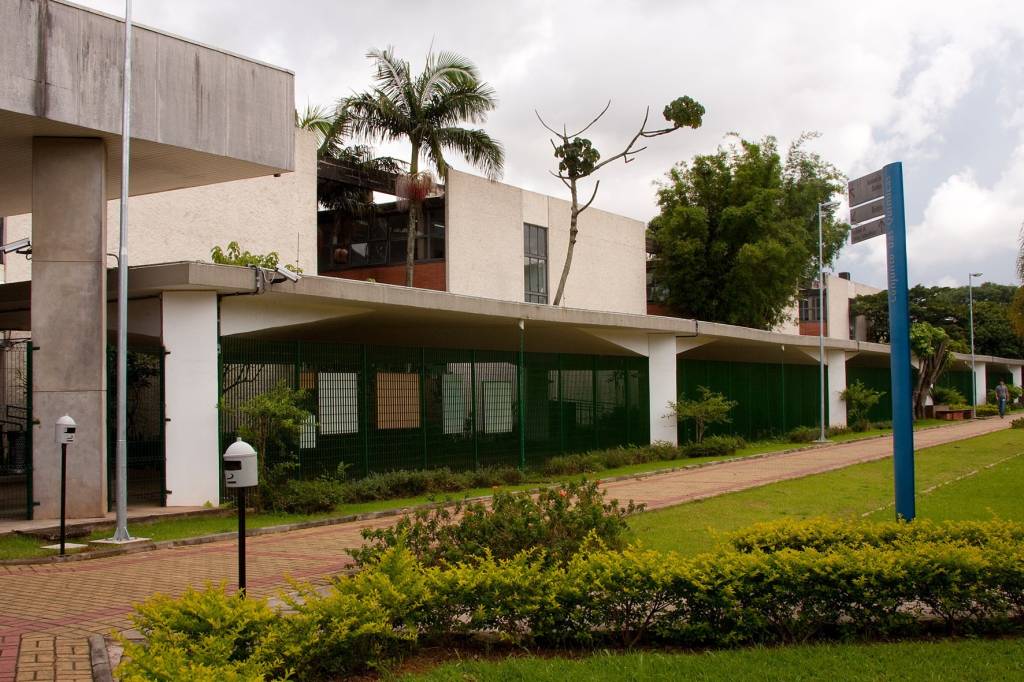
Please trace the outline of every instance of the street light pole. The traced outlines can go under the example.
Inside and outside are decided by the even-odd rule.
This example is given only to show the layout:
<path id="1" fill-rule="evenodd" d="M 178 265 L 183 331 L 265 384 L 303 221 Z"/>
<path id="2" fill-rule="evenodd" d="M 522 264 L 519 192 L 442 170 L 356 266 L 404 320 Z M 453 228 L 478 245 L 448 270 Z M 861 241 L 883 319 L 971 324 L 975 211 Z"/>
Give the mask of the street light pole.
<path id="1" fill-rule="evenodd" d="M 983 273 L 969 273 L 969 317 L 970 339 L 971 364 L 972 380 L 972 394 L 971 398 L 972 416 L 978 403 L 977 396 L 977 384 L 974 333 L 973 308 L 973 278 L 981 277 Z"/>
<path id="2" fill-rule="evenodd" d="M 825 418 L 825 371 L 824 354 L 825 296 L 826 290 L 823 257 L 823 230 L 822 209 L 834 207 L 836 202 L 820 202 L 818 206 L 818 263 L 819 301 L 819 318 L 818 322 L 819 334 L 819 387 L 820 433 L 817 442 L 827 442 Z"/>

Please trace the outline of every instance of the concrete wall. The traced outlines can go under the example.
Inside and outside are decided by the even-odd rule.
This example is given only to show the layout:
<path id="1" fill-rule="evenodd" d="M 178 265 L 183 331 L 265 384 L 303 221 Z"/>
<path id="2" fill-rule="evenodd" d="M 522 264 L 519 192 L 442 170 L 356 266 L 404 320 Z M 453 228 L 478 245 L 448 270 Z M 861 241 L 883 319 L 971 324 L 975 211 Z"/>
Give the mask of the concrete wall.
<path id="1" fill-rule="evenodd" d="M 193 506 L 219 502 L 219 484 L 220 458 L 218 432 L 217 294 L 213 292 L 163 292 L 162 299 L 163 343 L 168 353 L 165 362 L 165 395 L 167 424 L 165 433 L 166 465 L 167 506 Z"/>
<path id="2" fill-rule="evenodd" d="M 210 261 L 210 249 L 215 245 L 226 246 L 229 241 L 237 240 L 244 249 L 260 253 L 277 251 L 284 263 L 299 263 L 306 274 L 316 274 L 317 205 L 316 200 L 316 152 L 313 134 L 295 129 L 295 171 L 276 177 L 268 176 L 129 198 L 129 264 L 137 265 L 189 260 Z M 113 200 L 107 203 L 107 252 L 117 254 L 119 238 L 119 201 Z M 31 261 L 20 255 L 12 254 L 7 257 L 6 282 L 31 279 Z M 7 241 L 31 236 L 31 213 L 7 218 Z M 116 267 L 116 259 L 108 258 L 107 266 Z"/>
<path id="3" fill-rule="evenodd" d="M 132 110 L 132 137 L 289 170 L 292 157 L 293 77 L 290 72 L 137 25 L 133 31 Z M 115 17 L 55 0 L 4 0 L 0 8 L 0 109 L 108 133 L 120 133 L 124 22 Z"/>
<path id="4" fill-rule="evenodd" d="M 455 171 L 449 171 L 446 189 L 447 223 L 447 282 L 449 292 L 512 301 L 524 301 L 523 224 L 527 222 L 548 228 L 548 279 L 549 301 L 553 301 L 568 245 L 570 210 L 569 202 Z M 646 313 L 646 301 L 644 223 L 591 208 L 580 216 L 579 234 L 563 303 L 564 307 L 641 314 Z"/>

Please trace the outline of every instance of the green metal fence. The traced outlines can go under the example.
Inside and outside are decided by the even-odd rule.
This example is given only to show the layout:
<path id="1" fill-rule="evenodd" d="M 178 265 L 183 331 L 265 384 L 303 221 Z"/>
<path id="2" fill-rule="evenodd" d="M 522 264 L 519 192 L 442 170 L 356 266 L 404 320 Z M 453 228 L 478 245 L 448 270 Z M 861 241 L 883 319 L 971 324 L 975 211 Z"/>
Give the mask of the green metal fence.
<path id="1" fill-rule="evenodd" d="M 969 404 L 973 403 L 972 398 L 973 394 L 972 373 L 970 370 L 950 370 L 943 373 L 937 382 L 937 385 L 955 389 L 963 395 Z"/>
<path id="2" fill-rule="evenodd" d="M 0 518 L 21 519 L 31 519 L 33 511 L 32 476 L 32 395 L 31 388 L 32 354 L 31 341 L 26 339 L 7 343 L 0 350 Z"/>
<path id="3" fill-rule="evenodd" d="M 734 434 L 752 440 L 783 434 L 797 426 L 817 426 L 819 418 L 819 368 L 815 365 L 773 364 L 681 359 L 677 360 L 677 385 L 680 395 L 689 398 L 698 398 L 698 386 L 704 386 L 738 402 L 731 414 L 731 423 L 715 425 L 708 428 L 707 435 Z M 693 438 L 692 425 L 682 421 L 679 426 L 679 438 L 682 443 Z M 667 409 L 667 406 L 652 406 L 652 409 Z"/>
<path id="4" fill-rule="evenodd" d="M 127 420 L 126 424 L 127 446 L 126 460 L 127 468 L 127 503 L 135 505 L 165 506 L 166 502 L 165 460 L 164 363 L 165 354 L 162 348 L 149 348 L 138 347 L 129 349 L 127 360 Z M 116 445 L 117 438 L 116 421 L 117 390 L 116 371 L 116 350 L 108 347 L 107 354 L 108 385 L 107 398 L 107 450 L 108 508 L 113 509 L 115 503 Z"/>
<path id="5" fill-rule="evenodd" d="M 518 466 L 522 455 L 529 466 L 561 453 L 649 442 L 647 357 L 630 357 L 526 353 L 521 368 L 517 352 L 398 347 L 308 342 L 284 342 L 225 337 L 221 339 L 221 438 L 232 438 L 240 424 L 239 407 L 281 382 L 306 391 L 306 407 L 313 415 L 303 428 L 299 446 L 297 476 L 309 479 L 344 467 L 350 477 L 393 470 L 447 467 L 457 471 L 489 466 Z M 520 402 L 519 379 L 524 383 Z"/>
<path id="6" fill-rule="evenodd" d="M 891 374 L 889 367 L 860 367 L 847 365 L 847 386 L 858 380 L 867 387 L 882 393 L 878 403 L 869 410 L 867 418 L 871 422 L 892 421 Z"/>
<path id="7" fill-rule="evenodd" d="M 1003 381 L 1008 385 L 1013 385 L 1013 378 L 1012 374 L 1009 370 L 991 369 L 986 369 L 986 381 L 987 391 L 993 391 L 1001 379 Z"/>

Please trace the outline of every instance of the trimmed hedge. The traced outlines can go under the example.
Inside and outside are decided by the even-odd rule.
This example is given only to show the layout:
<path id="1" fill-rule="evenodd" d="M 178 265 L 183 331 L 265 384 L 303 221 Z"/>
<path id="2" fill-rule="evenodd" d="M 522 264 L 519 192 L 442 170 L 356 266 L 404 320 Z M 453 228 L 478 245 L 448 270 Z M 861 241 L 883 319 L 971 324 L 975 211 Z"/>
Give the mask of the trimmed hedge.
<path id="1" fill-rule="evenodd" d="M 123 679 L 203 679 L 259 679 L 272 678 L 325 679 L 386 665 L 423 642 L 443 642 L 470 635 L 522 645 L 573 646 L 637 645 L 706 646 L 767 645 L 815 640 L 919 635 L 939 629 L 949 634 L 1018 631 L 1024 611 L 1024 546 L 1020 541 L 1024 528 L 1010 523 L 933 525 L 920 536 L 956 541 L 926 541 L 911 531 L 871 530 L 818 522 L 813 528 L 786 526 L 795 536 L 786 540 L 784 527 L 761 531 L 776 551 L 730 551 L 689 558 L 631 547 L 618 553 L 592 543 L 563 566 L 543 561 L 542 550 L 526 551 L 506 560 L 488 556 L 444 567 L 424 567 L 407 548 L 393 547 L 379 554 L 355 576 L 336 580 L 325 595 L 311 587 L 302 589 L 285 613 L 271 612 L 262 599 L 241 600 L 219 589 L 191 593 L 179 602 L 157 597 L 138 609 L 134 625 L 147 636 L 147 643 L 126 645 L 127 661 L 117 670 Z M 799 538 L 815 538 L 828 550 L 790 548 L 804 541 Z"/>
<path id="2" fill-rule="evenodd" d="M 788 549 L 800 551 L 810 549 L 826 552 L 839 547 L 858 547 L 865 546 L 880 547 L 914 543 L 944 544 L 985 547 L 995 544 L 1024 544 L 1024 524 L 1004 521 L 964 521 L 937 523 L 924 518 L 911 523 L 899 522 L 860 523 L 848 520 L 823 518 L 809 521 L 782 520 L 755 524 L 728 536 L 729 545 L 737 551 L 746 553 L 755 552 L 773 553 Z"/>

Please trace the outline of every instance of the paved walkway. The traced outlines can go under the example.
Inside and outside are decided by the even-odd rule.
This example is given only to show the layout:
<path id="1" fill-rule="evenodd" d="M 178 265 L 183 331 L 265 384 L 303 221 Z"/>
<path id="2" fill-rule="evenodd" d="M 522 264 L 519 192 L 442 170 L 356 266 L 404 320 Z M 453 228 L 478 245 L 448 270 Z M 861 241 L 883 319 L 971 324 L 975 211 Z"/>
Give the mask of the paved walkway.
<path id="1" fill-rule="evenodd" d="M 0 567 L 0 682 L 16 680 L 89 680 L 86 636 L 130 629 L 130 606 L 156 592 L 179 594 L 187 587 L 227 581 L 230 588 L 236 572 L 237 543 L 228 541 L 76 562 Z M 623 501 L 633 499 L 655 509 L 784 480 L 815 474 L 891 455 L 891 438 L 880 438 L 752 459 L 742 459 L 707 467 L 606 483 L 608 494 Z M 392 517 L 248 538 L 248 590 L 255 595 L 271 595 L 284 585 L 286 576 L 318 582 L 352 564 L 344 550 L 360 544 L 360 530 L 395 523 Z M 989 419 L 918 432 L 915 436 L 916 447 L 922 448 L 980 435 L 1008 427 L 1009 422 Z"/>

